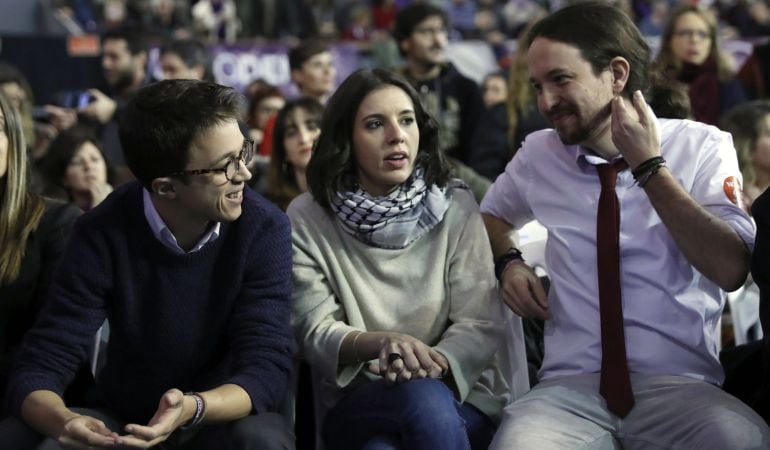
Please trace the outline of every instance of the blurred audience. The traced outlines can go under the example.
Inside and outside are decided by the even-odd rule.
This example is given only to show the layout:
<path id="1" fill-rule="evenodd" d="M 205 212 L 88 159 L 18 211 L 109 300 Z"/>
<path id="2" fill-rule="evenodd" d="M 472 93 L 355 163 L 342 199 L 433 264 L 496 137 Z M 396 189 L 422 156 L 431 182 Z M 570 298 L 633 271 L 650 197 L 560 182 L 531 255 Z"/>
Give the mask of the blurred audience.
<path id="1" fill-rule="evenodd" d="M 111 97 L 97 89 L 88 90 L 93 96 L 93 101 L 78 112 L 101 125 L 101 140 L 105 156 L 116 172 L 116 183 L 120 184 L 133 178 L 126 164 L 118 135 L 118 121 L 127 102 L 138 89 L 149 82 L 146 70 L 148 59 L 147 43 L 140 28 L 124 28 L 107 32 L 102 38 L 102 67 L 105 78 L 111 91 Z"/>
<path id="2" fill-rule="evenodd" d="M 508 99 L 508 82 L 505 74 L 501 72 L 496 72 L 486 76 L 482 83 L 482 90 L 485 109 L 479 121 L 473 141 L 473 151 L 468 164 L 481 175 L 492 181 L 501 173 L 512 155 L 508 143 L 508 115 L 506 109 L 506 103 Z"/>
<path id="3" fill-rule="evenodd" d="M 136 90 L 149 82 L 146 70 L 148 59 L 147 43 L 142 29 L 134 27 L 127 27 L 107 31 L 101 38 L 101 63 L 104 77 L 109 88 L 109 95 L 96 88 L 89 89 L 85 92 L 86 102 L 79 101 L 74 105 L 46 105 L 46 110 L 51 116 L 51 122 L 60 130 L 64 130 L 79 122 L 97 129 L 105 157 L 115 170 L 115 183 L 121 184 L 134 178 L 126 164 L 118 135 L 118 120 L 127 101 L 132 97 Z M 82 97 L 83 92 L 77 92 L 78 98 Z"/>
<path id="4" fill-rule="evenodd" d="M 312 97 L 323 104 L 335 88 L 335 79 L 337 71 L 334 65 L 331 51 L 327 45 L 315 40 L 310 40 L 302 42 L 290 50 L 288 55 L 292 81 L 298 86 L 299 96 Z"/>
<path id="5" fill-rule="evenodd" d="M 655 74 L 650 77 L 654 80 L 648 92 L 648 103 L 658 118 L 692 119 L 692 108 L 688 92 L 685 87 L 679 84 L 666 83 L 662 80 L 658 80 L 659 74 Z"/>
<path id="6" fill-rule="evenodd" d="M 35 126 L 33 118 L 33 109 L 34 101 L 32 89 L 24 75 L 14 66 L 0 61 L 0 90 L 5 96 L 12 106 L 16 108 L 19 114 L 27 146 L 32 152 L 33 157 L 36 159 L 41 151 L 35 147 Z"/>
<path id="7" fill-rule="evenodd" d="M 635 5 L 642 4 L 648 5 L 644 11 L 637 11 L 637 18 L 638 26 L 642 34 L 646 36 L 660 36 L 662 35 L 670 13 L 671 3 L 667 0 L 651 0 L 648 2 L 635 2 Z"/>
<path id="8" fill-rule="evenodd" d="M 265 196 L 284 210 L 295 197 L 308 190 L 306 172 L 314 146 L 320 134 L 320 124 L 323 111 L 323 106 L 312 98 L 304 97 L 288 102 L 276 117 L 273 138 L 273 147 L 268 170 Z"/>
<path id="9" fill-rule="evenodd" d="M 395 0 L 372 0 L 372 11 L 373 25 L 375 29 L 386 31 L 391 31 L 393 26 L 394 26 L 397 9 Z"/>
<path id="10" fill-rule="evenodd" d="M 424 106 L 441 126 L 440 145 L 447 154 L 467 165 L 472 149 L 471 140 L 479 118 L 483 110 L 483 103 L 479 87 L 474 81 L 463 75 L 457 69 L 446 57 L 449 20 L 444 10 L 429 3 L 421 3 L 411 5 L 399 11 L 393 33 L 406 64 L 401 71 L 417 90 Z"/>
<path id="11" fill-rule="evenodd" d="M 748 102 L 738 106 L 729 111 L 722 120 L 721 128 L 731 133 L 738 158 L 739 164 L 743 178 L 743 203 L 749 212 L 754 200 L 770 186 L 770 101 L 766 100 Z"/>
<path id="12" fill-rule="evenodd" d="M 505 101 L 487 108 L 477 128 L 473 142 L 474 151 L 471 157 L 470 165 L 480 174 L 493 181 L 503 170 L 518 149 L 526 136 L 530 133 L 550 126 L 537 107 L 535 94 L 530 83 L 526 61 L 525 54 L 517 54 L 514 58 L 510 73 L 505 86 L 506 95 Z M 485 90 L 485 102 L 487 97 Z"/>
<path id="13" fill-rule="evenodd" d="M 694 118 L 699 121 L 713 125 L 717 125 L 722 114 L 734 106 L 747 100 L 740 82 L 735 77 L 731 62 L 720 46 L 716 21 L 711 14 L 697 6 L 687 4 L 679 7 L 672 14 L 663 34 L 659 53 L 654 63 L 654 67 L 672 82 L 679 82 L 687 86 Z"/>
<path id="14" fill-rule="evenodd" d="M 463 180 L 472 190 L 476 199 L 480 201 L 490 184 L 489 180 L 477 173 L 477 169 L 469 165 L 474 150 L 472 140 L 479 120 L 484 110 L 483 101 L 478 84 L 461 73 L 446 57 L 445 53 L 448 42 L 449 19 L 444 10 L 429 3 L 415 3 L 400 10 L 396 18 L 393 35 L 406 64 L 400 71 L 415 88 L 425 109 L 438 122 L 441 133 L 439 146 L 449 157 L 454 176 Z"/>
<path id="15" fill-rule="evenodd" d="M 494 72 L 486 76 L 482 82 L 482 94 L 485 107 L 489 109 L 498 104 L 506 103 L 508 96 L 508 85 L 506 73 L 501 72 Z"/>
<path id="16" fill-rule="evenodd" d="M 350 12 L 350 18 L 348 26 L 342 31 L 340 38 L 344 40 L 362 41 L 366 41 L 370 40 L 373 32 L 372 17 L 372 12 L 370 6 L 364 3 L 355 5 Z"/>
<path id="17" fill-rule="evenodd" d="M 747 37 L 770 36 L 770 6 L 766 0 L 736 0 L 728 2 L 720 2 L 724 9 L 723 14 L 725 20 L 739 32 L 741 36 Z"/>
<path id="18" fill-rule="evenodd" d="M 231 43 L 235 41 L 240 25 L 236 12 L 236 6 L 234 0 L 199 0 L 192 7 L 191 11 L 193 28 L 197 36 L 209 43 L 221 42 L 226 42 Z"/>
<path id="19" fill-rule="evenodd" d="M 163 73 L 164 79 L 189 79 L 209 81 L 215 82 L 211 64 L 211 60 L 208 49 L 203 43 L 198 40 L 192 39 L 180 39 L 173 40 L 160 48 L 160 63 Z"/>
<path id="20" fill-rule="evenodd" d="M 105 159 L 97 139 L 90 128 L 79 126 L 75 126 L 60 133 L 51 144 L 47 155 L 42 165 L 42 171 L 46 181 L 45 195 L 72 203 L 82 210 L 87 211 L 100 204 L 113 189 L 111 183 L 112 171 Z"/>
<path id="21" fill-rule="evenodd" d="M 507 104 L 508 122 L 508 137 L 509 147 L 513 154 L 518 150 L 527 135 L 535 131 L 552 127 L 538 108 L 536 94 L 530 81 L 525 52 L 519 52 L 514 59 L 510 73 L 509 82 L 509 92 Z"/>
<path id="22" fill-rule="evenodd" d="M 149 11 L 145 16 L 145 23 L 150 34 L 157 37 L 169 39 L 182 39 L 191 37 L 191 32 L 188 21 L 186 20 L 185 15 L 175 2 L 175 0 L 149 0 Z"/>
<path id="23" fill-rule="evenodd" d="M 262 81 L 258 83 L 253 83 L 247 90 L 247 96 L 249 103 L 247 117 L 247 122 L 250 136 L 258 146 L 258 154 L 268 155 L 272 152 L 262 149 L 264 133 L 269 120 L 273 117 L 284 107 L 285 101 L 284 96 L 280 89 L 266 82 Z M 272 148 L 272 144 L 268 147 Z"/>

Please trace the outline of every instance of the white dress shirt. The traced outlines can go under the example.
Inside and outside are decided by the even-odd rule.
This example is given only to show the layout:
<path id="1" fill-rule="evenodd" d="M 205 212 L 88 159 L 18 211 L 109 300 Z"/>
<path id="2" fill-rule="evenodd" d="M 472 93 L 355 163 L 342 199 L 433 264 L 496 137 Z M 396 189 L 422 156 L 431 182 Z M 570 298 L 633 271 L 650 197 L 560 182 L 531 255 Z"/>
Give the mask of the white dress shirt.
<path id="1" fill-rule="evenodd" d="M 545 257 L 551 284 L 548 301 L 552 317 L 545 326 L 545 357 L 540 373 L 542 379 L 565 375 L 600 372 L 601 347 L 596 246 L 596 221 L 598 200 L 601 188 L 595 164 L 607 162 L 581 146 L 565 146 L 554 130 L 544 130 L 529 135 L 516 155 L 490 189 L 481 205 L 482 212 L 498 217 L 518 228 L 535 218 L 548 230 Z M 629 367 L 632 373 L 682 375 L 718 384 L 724 379 L 718 358 L 717 327 L 724 303 L 724 294 L 718 286 L 698 272 L 680 251 L 643 190 L 635 184 L 630 169 L 618 174 L 616 190 L 621 209 L 620 237 L 621 279 L 626 345 Z M 699 204 L 730 225 L 751 250 L 754 240 L 755 226 L 750 217 L 729 199 L 729 177 L 742 181 L 731 136 L 713 127 L 690 121 L 660 119 L 663 155 L 672 174 Z"/>

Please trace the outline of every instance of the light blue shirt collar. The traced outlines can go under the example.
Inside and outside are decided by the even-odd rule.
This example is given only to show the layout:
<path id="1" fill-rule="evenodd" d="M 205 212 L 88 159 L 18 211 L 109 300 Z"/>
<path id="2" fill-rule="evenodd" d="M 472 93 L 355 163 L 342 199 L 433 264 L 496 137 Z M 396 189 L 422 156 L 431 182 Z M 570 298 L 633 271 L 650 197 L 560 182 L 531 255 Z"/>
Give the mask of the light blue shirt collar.
<path id="1" fill-rule="evenodd" d="M 219 236 L 221 222 L 215 222 L 190 251 L 186 252 L 179 246 L 177 240 L 162 218 L 157 211 L 152 201 L 149 193 L 146 189 L 142 189 L 143 196 L 144 214 L 149 225 L 156 239 L 175 252 L 179 254 L 190 253 L 196 252 L 203 248 L 207 243 L 215 241 Z"/>

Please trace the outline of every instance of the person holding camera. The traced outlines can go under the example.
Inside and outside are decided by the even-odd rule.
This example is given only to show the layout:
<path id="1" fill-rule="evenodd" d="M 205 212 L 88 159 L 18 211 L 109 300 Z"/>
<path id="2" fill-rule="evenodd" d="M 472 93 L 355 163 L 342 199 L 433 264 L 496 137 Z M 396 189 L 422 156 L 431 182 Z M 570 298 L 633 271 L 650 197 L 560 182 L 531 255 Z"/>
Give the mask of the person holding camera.
<path id="1" fill-rule="evenodd" d="M 69 128 L 79 122 L 83 121 L 93 124 L 99 131 L 99 135 L 107 162 L 114 166 L 116 185 L 134 179 L 126 164 L 118 135 L 118 120 L 126 103 L 138 89 L 148 83 L 146 72 L 148 58 L 147 45 L 140 29 L 131 27 L 126 27 L 108 31 L 102 37 L 102 67 L 105 80 L 109 88 L 109 94 L 94 88 L 83 91 L 71 91 L 60 96 L 59 106 L 47 105 L 46 110 L 50 115 L 50 120 L 60 131 Z"/>

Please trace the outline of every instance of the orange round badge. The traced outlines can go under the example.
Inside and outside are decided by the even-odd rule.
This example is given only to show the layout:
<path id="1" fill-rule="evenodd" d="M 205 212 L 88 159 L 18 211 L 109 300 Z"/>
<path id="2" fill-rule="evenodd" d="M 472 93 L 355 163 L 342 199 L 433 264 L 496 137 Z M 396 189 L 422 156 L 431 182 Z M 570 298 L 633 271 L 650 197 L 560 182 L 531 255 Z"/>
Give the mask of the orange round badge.
<path id="1" fill-rule="evenodd" d="M 729 176 L 724 180 L 723 187 L 725 193 L 728 199 L 735 205 L 740 206 L 741 200 L 741 187 L 739 182 L 735 176 Z"/>

